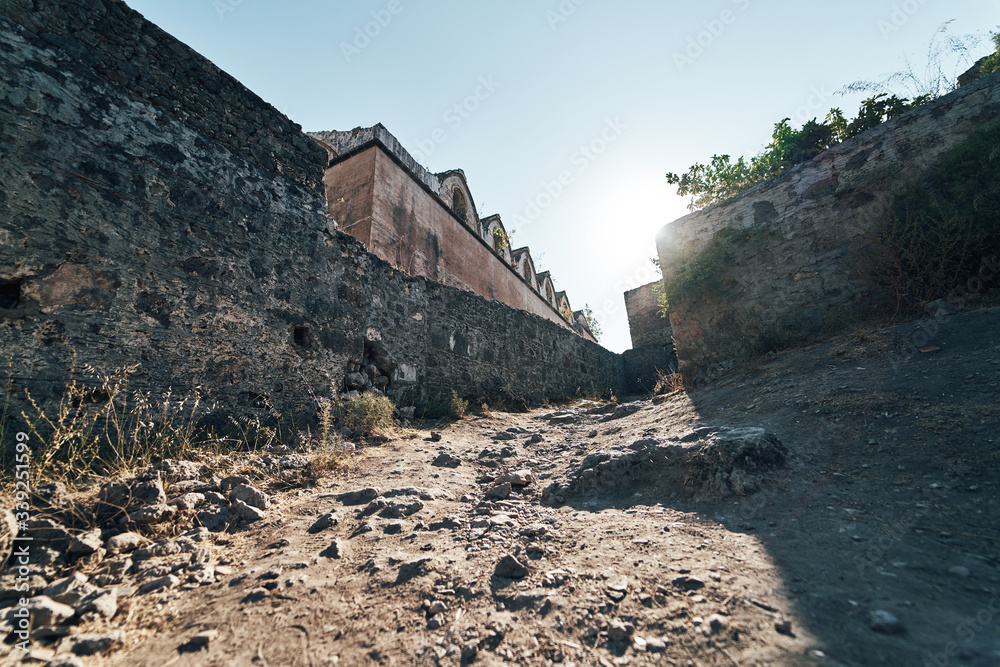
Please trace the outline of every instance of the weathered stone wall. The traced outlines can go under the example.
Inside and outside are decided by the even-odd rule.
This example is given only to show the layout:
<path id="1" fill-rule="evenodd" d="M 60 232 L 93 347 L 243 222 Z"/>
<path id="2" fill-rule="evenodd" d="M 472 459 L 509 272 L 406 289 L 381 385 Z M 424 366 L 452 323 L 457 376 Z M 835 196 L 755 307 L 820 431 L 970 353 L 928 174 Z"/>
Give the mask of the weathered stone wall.
<path id="1" fill-rule="evenodd" d="M 872 304 L 850 267 L 849 254 L 858 235 L 883 213 L 896 187 L 919 180 L 945 151 L 966 137 L 971 131 L 1000 116 L 1000 77 L 993 75 L 917 108 L 837 146 L 785 174 L 737 196 L 674 221 L 661 229 L 657 236 L 658 253 L 665 278 L 669 280 L 681 258 L 702 249 L 720 228 L 757 226 L 756 240 L 739 245 L 736 260 L 723 277 L 727 289 L 671 304 L 670 321 L 678 358 L 696 366 L 723 360 L 748 339 L 759 335 L 785 337 L 818 333 L 832 315 L 843 309 L 862 309 Z"/>
<path id="2" fill-rule="evenodd" d="M 658 296 L 655 287 L 661 283 L 657 281 L 625 292 L 624 296 L 632 344 L 633 348 L 639 348 L 651 345 L 672 345 L 672 335 L 668 320 L 661 316 L 661 309 Z"/>
<path id="3" fill-rule="evenodd" d="M 624 352 L 626 379 L 626 387 L 629 392 L 639 393 L 652 390 L 657 380 L 658 373 L 669 373 L 676 370 L 677 364 L 673 348 L 673 340 L 669 321 L 661 316 L 658 296 L 654 288 L 659 283 L 655 282 L 625 292 L 624 296 L 633 348 Z"/>
<path id="4" fill-rule="evenodd" d="M 157 393 L 171 388 L 176 396 L 198 390 L 225 411 L 246 412 L 270 401 L 281 412 L 313 413 L 313 398 L 343 387 L 346 373 L 374 353 L 393 374 L 390 390 L 414 399 L 435 400 L 449 396 L 452 388 L 472 398 L 497 384 L 530 398 L 559 395 L 590 383 L 617 390 L 621 383 L 622 358 L 552 323 L 460 291 L 401 275 L 334 227 L 327 214 L 322 178 L 327 154 L 288 119 L 203 58 L 115 0 L 9 0 L 0 19 L 0 213 L 0 349 L 10 365 L 14 401 L 23 399 L 25 389 L 48 406 L 57 400 L 66 381 L 90 365 L 103 372 L 136 363 L 133 387 Z"/>

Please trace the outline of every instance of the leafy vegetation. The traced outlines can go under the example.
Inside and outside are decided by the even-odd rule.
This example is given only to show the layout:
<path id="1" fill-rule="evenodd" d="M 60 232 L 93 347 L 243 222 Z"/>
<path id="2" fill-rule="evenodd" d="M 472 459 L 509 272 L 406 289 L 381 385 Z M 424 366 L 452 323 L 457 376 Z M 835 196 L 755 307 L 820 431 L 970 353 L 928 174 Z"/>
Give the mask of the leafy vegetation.
<path id="1" fill-rule="evenodd" d="M 585 306 L 582 312 L 588 327 L 595 340 L 600 340 L 603 333 L 603 331 L 599 322 L 594 315 L 588 303 Z"/>
<path id="2" fill-rule="evenodd" d="M 867 232 L 854 253 L 855 269 L 871 288 L 889 297 L 896 312 L 918 312 L 926 301 L 944 297 L 977 276 L 983 261 L 1000 253 L 1000 122 L 995 122 L 969 136 L 942 156 L 926 180 L 910 185 L 897 193 L 888 209 Z"/>
<path id="3" fill-rule="evenodd" d="M 952 90 L 957 86 L 957 75 L 946 72 L 944 63 L 948 54 L 956 56 L 960 62 L 971 62 L 970 49 L 981 40 L 973 35 L 958 37 L 947 35 L 949 21 L 937 30 L 928 48 L 926 68 L 919 73 L 907 59 L 905 69 L 878 81 L 858 81 L 844 87 L 843 93 L 869 92 L 873 94 L 861 103 L 857 116 L 849 120 L 839 108 L 832 108 L 822 123 L 813 118 L 798 129 L 791 126 L 788 117 L 775 124 L 770 143 L 756 157 L 732 159 L 729 154 L 713 155 L 709 164 L 695 163 L 683 174 L 667 172 L 667 182 L 678 187 L 677 195 L 692 198 L 688 207 L 691 211 L 722 201 L 782 174 L 799 164 L 846 140 Z M 1000 32 L 992 37 L 997 51 L 983 60 L 980 66 L 980 77 L 1000 69 Z M 892 89 L 906 89 L 906 94 L 893 93 Z"/>
<path id="4" fill-rule="evenodd" d="M 993 34 L 993 39 L 995 48 L 995 52 L 987 57 L 981 62 L 979 70 L 979 76 L 986 76 L 1000 70 L 1000 32 Z"/>
<path id="5" fill-rule="evenodd" d="M 779 176 L 793 167 L 854 136 L 874 127 L 927 101 L 929 97 L 921 96 L 911 100 L 884 93 L 880 93 L 863 101 L 856 118 L 848 120 L 839 108 L 831 109 L 824 122 L 818 123 L 814 118 L 797 130 L 789 124 L 790 118 L 786 118 L 775 124 L 771 142 L 760 154 L 749 159 L 741 157 L 733 161 L 729 155 L 714 155 L 708 165 L 697 163 L 681 176 L 671 172 L 666 173 L 667 182 L 678 187 L 677 194 L 681 196 L 691 195 L 692 199 L 688 207 L 692 211 L 729 198 L 758 184 Z"/>

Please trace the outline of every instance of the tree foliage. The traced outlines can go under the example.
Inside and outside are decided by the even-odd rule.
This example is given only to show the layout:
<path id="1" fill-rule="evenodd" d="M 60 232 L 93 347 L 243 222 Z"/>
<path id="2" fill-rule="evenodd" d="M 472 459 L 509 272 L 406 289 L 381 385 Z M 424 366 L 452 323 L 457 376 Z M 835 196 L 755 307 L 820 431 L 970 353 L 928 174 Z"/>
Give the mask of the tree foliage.
<path id="1" fill-rule="evenodd" d="M 982 41 L 981 37 L 970 35 L 959 37 L 947 35 L 950 20 L 937 29 L 928 47 L 926 65 L 921 72 L 907 59 L 905 68 L 878 81 L 857 81 L 844 87 L 842 93 L 868 92 L 872 95 L 861 103 L 857 116 L 849 120 L 839 108 L 832 108 L 822 123 L 813 118 L 798 129 L 791 127 L 788 117 L 775 124 L 771 141 L 761 153 L 748 159 L 741 157 L 734 160 L 730 155 L 714 155 L 708 164 L 695 163 L 685 174 L 666 173 L 668 183 L 678 186 L 677 195 L 692 198 L 688 207 L 692 211 L 729 198 L 776 176 L 838 144 L 924 103 L 951 91 L 957 87 L 957 75 L 948 71 L 955 60 L 971 63 L 971 49 Z M 1000 32 L 993 36 L 996 52 L 980 61 L 980 77 L 1000 69 Z M 892 90 L 905 90 L 901 96 Z"/>
<path id="2" fill-rule="evenodd" d="M 693 196 L 688 208 L 695 210 L 726 199 L 747 190 L 753 186 L 778 176 L 795 166 L 852 137 L 874 127 L 927 101 L 928 97 L 920 96 L 911 100 L 884 93 L 880 93 L 863 101 L 856 117 L 849 121 L 839 108 L 832 109 L 822 123 L 813 118 L 797 130 L 789 124 L 790 118 L 786 118 L 775 124 L 771 142 L 760 154 L 749 159 L 741 157 L 733 161 L 730 155 L 714 155 L 709 164 L 696 163 L 682 176 L 668 171 L 666 175 L 668 183 L 678 186 L 678 196 Z"/>

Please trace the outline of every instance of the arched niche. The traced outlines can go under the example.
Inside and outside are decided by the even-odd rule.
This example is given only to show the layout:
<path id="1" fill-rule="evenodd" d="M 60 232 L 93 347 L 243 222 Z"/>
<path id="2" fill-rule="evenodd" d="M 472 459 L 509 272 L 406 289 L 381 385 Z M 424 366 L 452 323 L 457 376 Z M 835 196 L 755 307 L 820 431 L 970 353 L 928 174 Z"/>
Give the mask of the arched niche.
<path id="1" fill-rule="evenodd" d="M 478 232 L 480 228 L 480 223 L 472 196 L 469 190 L 464 174 L 461 170 L 454 170 L 435 175 L 441 180 L 441 187 L 439 193 L 450 207 L 454 214 L 473 230 Z"/>
<path id="2" fill-rule="evenodd" d="M 485 230 L 484 239 L 491 248 L 508 264 L 513 264 L 513 258 L 508 236 L 499 215 L 493 215 L 483 220 L 483 226 Z"/>
<path id="3" fill-rule="evenodd" d="M 563 318 L 572 323 L 573 319 L 573 312 L 565 291 L 560 291 L 555 294 L 557 309 L 563 317 Z"/>
<path id="4" fill-rule="evenodd" d="M 523 247 L 513 251 L 512 250 L 513 264 L 518 273 L 524 278 L 533 289 L 538 290 L 536 272 L 533 260 L 527 247 Z"/>
<path id="5" fill-rule="evenodd" d="M 548 271 L 537 274 L 538 284 L 538 291 L 542 298 L 554 308 L 558 307 L 556 299 L 556 293 L 552 279 Z"/>

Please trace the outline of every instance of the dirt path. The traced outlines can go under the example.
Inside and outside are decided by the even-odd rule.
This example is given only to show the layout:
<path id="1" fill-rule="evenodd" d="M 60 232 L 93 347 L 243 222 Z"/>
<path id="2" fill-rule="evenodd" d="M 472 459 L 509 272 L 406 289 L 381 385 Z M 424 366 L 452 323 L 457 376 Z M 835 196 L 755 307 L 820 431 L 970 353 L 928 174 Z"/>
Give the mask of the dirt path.
<path id="1" fill-rule="evenodd" d="M 846 337 L 810 349 L 782 354 L 751 370 L 732 372 L 707 388 L 613 406 L 584 402 L 557 410 L 472 417 L 410 437 L 367 449 L 354 475 L 323 478 L 315 487 L 277 494 L 265 520 L 240 533 L 214 536 L 233 573 L 212 586 L 133 597 L 125 647 L 106 660 L 115 665 L 347 665 L 567 664 L 583 665 L 1000 665 L 1000 538 L 997 437 L 1000 366 L 999 311 L 982 311 L 935 322 L 936 353 L 904 354 L 919 325 Z M 713 445 L 727 439 L 743 448 L 734 460 Z M 188 642 L 206 629 L 217 631 L 202 648 Z M 313 525 L 332 512 L 326 528 Z"/>

